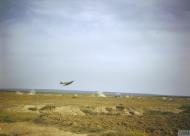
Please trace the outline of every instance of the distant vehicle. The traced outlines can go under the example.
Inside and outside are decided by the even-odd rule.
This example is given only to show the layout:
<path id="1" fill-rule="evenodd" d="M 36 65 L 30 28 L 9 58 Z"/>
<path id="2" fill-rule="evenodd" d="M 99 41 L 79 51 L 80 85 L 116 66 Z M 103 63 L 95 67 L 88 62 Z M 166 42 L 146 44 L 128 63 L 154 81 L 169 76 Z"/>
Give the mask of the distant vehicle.
<path id="1" fill-rule="evenodd" d="M 60 81 L 60 85 L 61 84 L 65 86 L 72 84 L 74 81 L 70 81 L 66 82 Z"/>

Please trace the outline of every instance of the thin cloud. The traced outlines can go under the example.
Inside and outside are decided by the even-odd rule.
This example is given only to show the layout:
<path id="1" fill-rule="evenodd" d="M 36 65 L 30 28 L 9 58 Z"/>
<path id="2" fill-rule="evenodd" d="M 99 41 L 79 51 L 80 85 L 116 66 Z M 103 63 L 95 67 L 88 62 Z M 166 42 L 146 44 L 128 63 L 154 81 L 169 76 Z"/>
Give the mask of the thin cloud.
<path id="1" fill-rule="evenodd" d="M 62 87 L 58 85 L 58 80 L 74 80 L 77 82 L 67 89 L 96 90 L 100 89 L 107 91 L 122 91 L 152 93 L 177 94 L 189 95 L 190 69 L 189 53 L 190 49 L 189 44 L 190 26 L 188 0 L 170 0 L 166 1 L 162 0 L 155 1 L 149 0 L 143 2 L 140 0 L 131 1 L 125 0 L 99 0 L 95 1 L 87 0 L 80 0 L 74 1 L 66 0 L 58 1 L 43 0 L 25 1 L 23 0 L 9 1 L 2 0 L 0 5 L 0 49 L 1 53 L 0 58 L 1 65 L 0 66 L 1 82 L 0 87 L 5 88 L 52 88 L 59 89 Z"/>

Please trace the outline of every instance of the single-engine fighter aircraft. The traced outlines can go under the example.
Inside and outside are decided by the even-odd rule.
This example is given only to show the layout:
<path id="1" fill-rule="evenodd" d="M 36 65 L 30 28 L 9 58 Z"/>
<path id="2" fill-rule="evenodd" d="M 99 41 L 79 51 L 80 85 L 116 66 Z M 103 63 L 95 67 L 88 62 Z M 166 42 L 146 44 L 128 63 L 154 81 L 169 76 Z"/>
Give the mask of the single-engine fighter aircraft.
<path id="1" fill-rule="evenodd" d="M 64 84 L 62 85 L 66 86 L 71 84 L 75 81 L 70 81 L 66 82 L 60 81 L 60 84 Z"/>

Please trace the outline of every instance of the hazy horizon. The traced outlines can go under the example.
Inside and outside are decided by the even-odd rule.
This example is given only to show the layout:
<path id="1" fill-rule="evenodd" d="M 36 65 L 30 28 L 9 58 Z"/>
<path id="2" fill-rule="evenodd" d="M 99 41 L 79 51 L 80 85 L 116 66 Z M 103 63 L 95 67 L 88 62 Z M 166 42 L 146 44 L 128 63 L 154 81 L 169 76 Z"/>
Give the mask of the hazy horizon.
<path id="1" fill-rule="evenodd" d="M 136 0 L 132 1 L 128 0 L 95 0 L 53 0 L 35 0 L 31 1 L 21 0 L 0 0 L 0 88 L 27 88 L 77 90 L 94 90 L 123 92 L 134 93 L 145 93 L 177 95 L 190 95 L 190 0 L 148 0 L 144 1 Z M 74 80 L 75 82 L 69 86 L 64 87 L 59 84 L 60 80 L 67 81 Z"/>
<path id="2" fill-rule="evenodd" d="M 14 92 L 18 93 L 16 92 L 31 93 L 29 92 L 38 93 L 68 93 L 75 94 L 80 93 L 78 94 L 82 93 L 82 94 L 86 93 L 86 94 L 90 93 L 94 94 L 98 93 L 102 93 L 106 95 L 106 93 L 110 94 L 109 93 L 113 94 L 117 96 L 121 95 L 122 96 L 128 95 L 129 96 L 163 96 L 170 97 L 168 96 L 174 97 L 172 96 L 177 97 L 190 97 L 190 95 L 183 95 L 177 94 L 179 95 L 171 94 L 162 94 L 149 91 L 149 93 L 142 93 L 145 91 L 139 91 L 135 92 L 131 91 L 130 92 L 126 91 L 113 91 L 115 90 L 110 91 L 106 90 L 102 91 L 98 90 L 80 90 L 72 89 L 74 90 L 62 89 L 57 89 L 51 88 L 53 89 L 49 88 L 50 89 L 42 88 L 41 89 L 35 88 L 0 88 L 0 93 L 2 90 L 2 92 L 6 91 L 7 92 Z"/>

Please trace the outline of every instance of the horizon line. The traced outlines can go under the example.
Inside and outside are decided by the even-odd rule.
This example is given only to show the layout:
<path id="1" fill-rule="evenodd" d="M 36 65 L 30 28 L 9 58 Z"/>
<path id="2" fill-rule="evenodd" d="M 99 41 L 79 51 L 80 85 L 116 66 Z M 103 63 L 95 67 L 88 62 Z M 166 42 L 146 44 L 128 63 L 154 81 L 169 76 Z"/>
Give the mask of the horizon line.
<path id="1" fill-rule="evenodd" d="M 83 90 L 71 89 L 65 90 L 67 89 L 57 89 L 49 88 L 51 89 L 43 88 L 44 89 L 40 88 L 0 88 L 0 91 L 12 91 L 10 90 L 14 91 L 18 90 L 27 91 L 31 91 L 46 90 L 50 90 L 65 91 L 69 91 L 73 92 L 71 91 L 86 92 L 96 92 L 100 91 L 104 93 L 119 93 L 132 94 L 141 95 L 145 95 L 149 96 L 147 95 L 158 96 L 167 96 L 182 97 L 190 97 L 190 95 L 182 95 L 166 94 L 150 93 L 143 93 L 133 92 L 117 91 L 109 91 L 93 90 Z"/>

